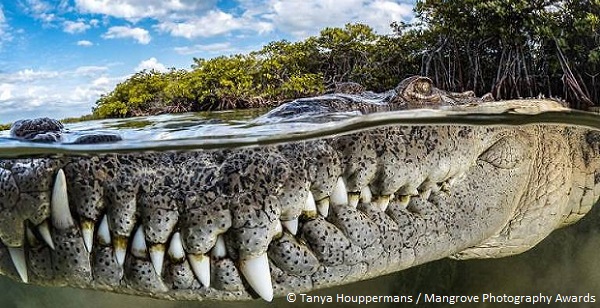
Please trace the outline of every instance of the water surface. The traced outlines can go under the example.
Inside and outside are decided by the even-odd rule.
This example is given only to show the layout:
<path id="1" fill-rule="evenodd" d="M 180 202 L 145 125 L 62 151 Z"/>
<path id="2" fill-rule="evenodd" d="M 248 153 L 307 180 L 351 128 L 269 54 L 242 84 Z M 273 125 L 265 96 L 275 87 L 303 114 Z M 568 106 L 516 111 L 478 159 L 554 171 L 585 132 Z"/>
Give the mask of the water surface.
<path id="1" fill-rule="evenodd" d="M 585 126 L 595 129 L 600 129 L 600 116 L 597 114 L 565 109 L 543 109 L 534 105 L 518 109 L 507 107 L 503 105 L 492 105 L 486 108 L 454 107 L 456 108 L 403 110 L 363 115 L 357 112 L 340 112 L 336 113 L 299 115 L 292 118 L 267 118 L 262 116 L 266 110 L 253 110 L 204 113 L 192 113 L 131 118 L 127 119 L 109 119 L 66 124 L 62 143 L 35 143 L 11 139 L 8 131 L 0 131 L 0 157 L 26 156 L 30 155 L 77 154 L 178 150 L 215 149 L 281 143 L 350 133 L 375 127 L 394 124 L 419 125 L 454 124 L 481 125 L 524 125 L 542 123 Z M 112 143 L 85 145 L 68 144 L 80 136 L 95 132 L 116 133 L 123 137 L 123 141 Z"/>

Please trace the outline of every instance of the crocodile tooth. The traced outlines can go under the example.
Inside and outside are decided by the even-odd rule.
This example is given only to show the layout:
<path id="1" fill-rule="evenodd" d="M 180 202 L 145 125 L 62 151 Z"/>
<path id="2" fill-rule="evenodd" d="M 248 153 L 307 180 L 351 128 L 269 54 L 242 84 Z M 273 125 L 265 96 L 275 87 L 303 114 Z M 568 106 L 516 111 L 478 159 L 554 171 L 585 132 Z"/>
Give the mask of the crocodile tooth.
<path id="1" fill-rule="evenodd" d="M 448 185 L 450 187 L 455 185 L 458 181 L 460 179 L 464 176 L 464 173 L 460 173 L 462 174 L 458 174 L 452 177 L 446 181 Z"/>
<path id="2" fill-rule="evenodd" d="M 181 262 L 185 256 L 185 253 L 181 239 L 180 233 L 179 232 L 175 232 L 172 237 L 170 242 L 168 251 L 169 257 L 173 260 L 177 262 Z"/>
<path id="3" fill-rule="evenodd" d="M 443 182 L 440 185 L 439 190 L 445 193 L 450 193 L 450 189 L 451 185 L 450 180 Z"/>
<path id="4" fill-rule="evenodd" d="M 390 196 L 388 195 L 382 195 L 384 196 L 380 196 L 375 200 L 375 204 L 381 211 L 385 212 L 386 211 L 390 201 Z"/>
<path id="5" fill-rule="evenodd" d="M 372 199 L 372 193 L 369 186 L 366 186 L 362 188 L 360 194 L 360 198 L 362 199 L 362 203 L 369 204 L 371 203 Z"/>
<path id="6" fill-rule="evenodd" d="M 357 208 L 360 198 L 360 193 L 354 192 L 349 192 L 348 195 L 348 204 L 353 208 Z"/>
<path id="7" fill-rule="evenodd" d="M 406 208 L 410 202 L 411 196 L 407 195 L 403 195 L 398 198 L 399 200 L 398 204 L 403 208 Z"/>
<path id="8" fill-rule="evenodd" d="M 38 230 L 42 238 L 53 251 L 55 248 L 52 238 L 47 220 L 45 220 L 39 225 L 38 226 Z"/>
<path id="9" fill-rule="evenodd" d="M 35 247 L 40 245 L 40 243 L 38 239 L 34 234 L 32 230 L 28 227 L 26 229 L 26 236 L 28 243 L 30 246 L 31 247 Z"/>
<path id="10" fill-rule="evenodd" d="M 282 236 L 283 232 L 283 228 L 281 220 L 278 219 L 275 223 L 276 223 L 274 231 L 274 237 L 276 238 L 280 238 Z"/>
<path id="11" fill-rule="evenodd" d="M 316 217 L 317 213 L 317 210 L 315 200 L 313 194 L 309 191 L 303 210 L 303 214 L 309 217 Z"/>
<path id="12" fill-rule="evenodd" d="M 214 246 L 211 252 L 213 257 L 218 258 L 224 258 L 227 254 L 227 252 L 225 244 L 223 237 L 223 235 L 218 235 Z"/>
<path id="13" fill-rule="evenodd" d="M 166 245 L 158 243 L 160 244 L 152 244 L 149 249 L 150 258 L 154 268 L 156 272 L 159 277 L 162 273 L 163 263 L 165 251 L 165 246 Z"/>
<path id="14" fill-rule="evenodd" d="M 100 223 L 98 230 L 98 237 L 99 241 L 102 245 L 109 246 L 111 243 L 111 237 L 109 229 L 106 215 L 104 215 Z"/>
<path id="15" fill-rule="evenodd" d="M 430 196 L 432 191 L 431 189 L 428 189 L 420 193 L 420 197 L 425 200 L 428 200 Z"/>
<path id="16" fill-rule="evenodd" d="M 295 235 L 297 234 L 298 226 L 298 218 L 296 218 L 294 219 L 285 221 L 281 221 L 282 225 L 292 234 Z"/>
<path id="17" fill-rule="evenodd" d="M 27 283 L 28 281 L 28 274 L 25 256 L 24 249 L 23 247 L 8 247 L 8 250 L 13 263 L 19 275 L 23 282 Z"/>
<path id="18" fill-rule="evenodd" d="M 52 222 L 55 227 L 59 229 L 65 229 L 75 226 L 73 218 L 70 212 L 67 191 L 67 186 L 64 172 L 61 168 L 57 173 L 53 189 L 51 201 L 51 210 Z"/>
<path id="19" fill-rule="evenodd" d="M 414 189 L 406 189 L 407 193 L 405 194 L 413 196 L 418 196 L 419 194 L 419 192 L 417 188 L 412 188 Z"/>
<path id="20" fill-rule="evenodd" d="M 93 244 L 94 222 L 90 220 L 84 219 L 81 223 L 81 228 L 83 240 L 86 248 L 88 252 L 92 251 Z"/>
<path id="21" fill-rule="evenodd" d="M 240 270 L 248 283 L 259 296 L 265 300 L 270 302 L 273 298 L 273 290 L 271 278 L 269 262 L 266 253 L 261 254 L 261 255 L 243 260 L 240 265 Z"/>
<path id="22" fill-rule="evenodd" d="M 329 208 L 330 202 L 329 197 L 327 197 L 323 199 L 318 201 L 317 204 L 317 209 L 319 213 L 320 214 L 324 217 L 327 217 L 329 212 Z"/>
<path id="23" fill-rule="evenodd" d="M 132 244 L 131 247 L 131 253 L 136 257 L 141 258 L 145 258 L 147 255 L 147 247 L 145 239 L 144 231 L 142 226 L 139 226 L 133 238 Z"/>
<path id="24" fill-rule="evenodd" d="M 210 258 L 203 254 L 193 254 L 188 254 L 188 259 L 191 266 L 192 270 L 200 282 L 206 287 L 210 287 Z"/>
<path id="25" fill-rule="evenodd" d="M 120 266 L 123 266 L 125 259 L 126 255 L 127 241 L 128 241 L 126 237 L 120 236 L 115 236 L 113 240 L 114 251 L 115 259 Z"/>
<path id="26" fill-rule="evenodd" d="M 337 183 L 336 184 L 331 194 L 330 199 L 332 205 L 334 206 L 343 205 L 347 205 L 348 203 L 348 197 L 345 183 L 342 177 L 338 177 Z"/>

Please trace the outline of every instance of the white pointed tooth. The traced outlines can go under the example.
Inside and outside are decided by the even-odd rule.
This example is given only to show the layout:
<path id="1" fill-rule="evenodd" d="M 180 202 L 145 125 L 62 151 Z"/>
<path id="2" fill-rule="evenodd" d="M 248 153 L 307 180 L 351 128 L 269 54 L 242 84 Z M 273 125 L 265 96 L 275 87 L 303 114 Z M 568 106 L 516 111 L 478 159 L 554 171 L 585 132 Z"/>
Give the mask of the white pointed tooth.
<path id="1" fill-rule="evenodd" d="M 38 239 L 34 234 L 32 230 L 28 227 L 26 229 L 26 237 L 29 245 L 33 247 L 40 245 L 40 243 Z"/>
<path id="2" fill-rule="evenodd" d="M 283 228 L 282 223 L 278 218 L 275 223 L 274 232 L 274 236 L 275 238 L 279 238 L 281 237 L 283 233 Z"/>
<path id="3" fill-rule="evenodd" d="M 309 217 L 315 217 L 317 214 L 317 210 L 315 201 L 313 193 L 309 191 L 307 198 L 304 205 L 303 214 Z"/>
<path id="4" fill-rule="evenodd" d="M 24 249 L 23 247 L 8 247 L 8 250 L 13 263 L 19 275 L 23 282 L 27 283 L 28 281 L 28 274 L 25 256 Z"/>
<path id="5" fill-rule="evenodd" d="M 353 208 L 357 208 L 360 198 L 360 193 L 353 192 L 349 192 L 348 195 L 348 204 Z"/>
<path id="6" fill-rule="evenodd" d="M 123 266 L 125 259 L 126 255 L 127 243 L 127 238 L 125 237 L 119 236 L 115 236 L 113 240 L 113 247 L 114 251 L 115 259 L 120 266 Z"/>
<path id="7" fill-rule="evenodd" d="M 154 244 L 150 246 L 149 251 L 151 261 L 156 272 L 159 277 L 162 273 L 163 263 L 164 259 L 165 249 L 165 245 L 163 244 Z"/>
<path id="8" fill-rule="evenodd" d="M 451 179 L 449 180 L 441 183 L 439 190 L 445 193 L 449 193 L 451 185 L 450 180 L 453 180 Z"/>
<path id="9" fill-rule="evenodd" d="M 70 210 L 69 205 L 67 191 L 67 185 L 65 176 L 64 171 L 60 168 L 56 176 L 51 199 L 51 212 L 52 222 L 55 227 L 59 229 L 66 229 L 75 226 Z"/>
<path id="10" fill-rule="evenodd" d="M 284 221 L 281 222 L 286 229 L 292 234 L 295 235 L 297 234 L 298 226 L 298 218 L 295 218 L 295 219 Z"/>
<path id="11" fill-rule="evenodd" d="M 330 202 L 329 197 L 327 197 L 323 199 L 318 201 L 317 204 L 317 209 L 319 213 L 320 214 L 324 217 L 327 217 L 328 215 Z"/>
<path id="12" fill-rule="evenodd" d="M 461 175 L 457 175 L 447 180 L 448 186 L 454 186 L 458 181 L 460 179 L 465 175 L 463 174 L 459 174 Z"/>
<path id="13" fill-rule="evenodd" d="M 420 197 L 425 200 L 428 200 L 430 196 L 432 191 L 431 189 L 428 189 L 420 193 Z"/>
<path id="14" fill-rule="evenodd" d="M 211 251 L 214 258 L 222 258 L 226 256 L 227 252 L 224 240 L 222 235 L 218 235 L 214 246 Z"/>
<path id="15" fill-rule="evenodd" d="M 401 195 L 406 195 L 415 196 L 419 195 L 419 192 L 417 188 L 412 184 L 406 184 L 396 191 L 395 193 Z"/>
<path id="16" fill-rule="evenodd" d="M 266 252 L 260 255 L 261 256 L 246 259 L 241 262 L 240 269 L 244 277 L 256 293 L 265 300 L 270 302 L 273 298 L 273 290 L 269 263 Z"/>
<path id="17" fill-rule="evenodd" d="M 53 251 L 55 249 L 49 227 L 47 219 L 39 225 L 38 226 L 38 230 L 42 238 Z"/>
<path id="18" fill-rule="evenodd" d="M 180 262 L 182 261 L 185 256 L 185 253 L 181 239 L 180 233 L 179 232 L 175 232 L 172 237 L 169 246 L 168 253 L 170 258 L 175 261 Z"/>
<path id="19" fill-rule="evenodd" d="M 342 177 L 338 177 L 338 179 L 330 197 L 331 203 L 334 206 L 343 205 L 347 205 L 348 203 L 348 197 L 345 183 Z"/>
<path id="20" fill-rule="evenodd" d="M 375 205 L 382 211 L 386 211 L 389 204 L 390 198 L 390 196 L 386 195 L 382 195 L 384 196 L 379 196 L 375 201 Z"/>
<path id="21" fill-rule="evenodd" d="M 108 225 L 107 215 L 104 215 L 100 223 L 98 230 L 98 235 L 99 243 L 103 245 L 108 246 L 111 244 L 111 237 Z"/>
<path id="22" fill-rule="evenodd" d="M 94 222 L 90 220 L 84 219 L 81 223 L 81 228 L 84 244 L 88 252 L 91 252 L 93 247 Z"/>
<path id="23" fill-rule="evenodd" d="M 406 208 L 408 205 L 410 201 L 411 196 L 407 195 L 403 195 L 399 197 L 399 201 L 398 203 L 402 208 Z"/>
<path id="24" fill-rule="evenodd" d="M 203 254 L 193 254 L 189 253 L 188 256 L 188 260 L 191 266 L 192 270 L 200 282 L 206 287 L 210 287 L 210 258 Z"/>
<path id="25" fill-rule="evenodd" d="M 139 226 L 133 238 L 131 249 L 131 253 L 136 257 L 141 258 L 145 258 L 147 255 L 147 248 L 144 231 L 142 226 Z"/>
<path id="26" fill-rule="evenodd" d="M 360 198 L 361 198 L 363 203 L 368 204 L 370 204 L 372 201 L 372 193 L 369 186 L 366 186 L 362 188 L 360 194 Z"/>
<path id="27" fill-rule="evenodd" d="M 222 234 L 218 234 L 220 235 L 217 235 L 217 240 L 211 251 L 213 257 L 214 257 L 218 259 L 223 258 L 227 256 L 227 247 L 225 247 L 225 239 L 224 239 Z"/>

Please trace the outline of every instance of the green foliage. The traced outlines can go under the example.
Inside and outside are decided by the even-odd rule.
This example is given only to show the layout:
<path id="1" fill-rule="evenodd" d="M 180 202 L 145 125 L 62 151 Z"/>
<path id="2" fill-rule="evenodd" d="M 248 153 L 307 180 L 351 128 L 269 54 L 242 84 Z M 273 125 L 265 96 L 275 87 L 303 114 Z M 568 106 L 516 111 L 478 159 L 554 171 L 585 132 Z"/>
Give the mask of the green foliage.
<path id="1" fill-rule="evenodd" d="M 421 74 L 429 75 L 443 88 L 455 90 L 474 89 L 480 93 L 491 91 L 496 98 L 511 98 L 536 95 L 540 93 L 548 95 L 562 95 L 576 107 L 584 107 L 599 99 L 595 78 L 599 73 L 600 51 L 599 47 L 600 1 L 596 0 L 446 0 L 422 0 L 417 2 L 416 14 L 426 26 L 426 37 L 432 38 L 424 50 L 424 60 Z"/>
<path id="2" fill-rule="evenodd" d="M 403 78 L 417 74 L 431 77 L 439 88 L 455 91 L 474 90 L 480 95 L 491 91 L 496 98 L 510 98 L 526 96 L 564 94 L 578 108 L 590 103 L 588 97 L 596 101 L 600 98 L 596 80 L 600 77 L 600 0 L 419 0 L 414 8 L 418 20 L 412 24 L 392 22 L 393 35 L 379 35 L 365 24 L 349 24 L 342 28 L 325 28 L 316 36 L 297 42 L 283 40 L 272 42 L 257 51 L 242 55 L 223 56 L 210 59 L 194 58 L 190 70 L 171 70 L 167 72 L 143 71 L 135 74 L 97 101 L 92 118 L 123 117 L 145 114 L 273 106 L 294 98 L 319 94 L 333 87 L 336 82 L 355 81 L 374 91 L 382 91 L 395 87 Z"/>

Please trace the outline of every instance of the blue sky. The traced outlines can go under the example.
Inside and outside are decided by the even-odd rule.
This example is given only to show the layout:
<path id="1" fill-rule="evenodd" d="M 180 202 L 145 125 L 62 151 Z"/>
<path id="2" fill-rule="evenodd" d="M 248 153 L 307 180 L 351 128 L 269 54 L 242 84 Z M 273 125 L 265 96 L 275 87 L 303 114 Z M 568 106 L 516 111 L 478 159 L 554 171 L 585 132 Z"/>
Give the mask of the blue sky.
<path id="1" fill-rule="evenodd" d="M 7 123 L 17 119 L 44 116 L 60 118 L 89 114 L 97 98 L 113 89 L 115 85 L 137 71 L 144 69 L 190 68 L 193 57 L 208 58 L 224 54 L 243 53 L 258 49 L 270 41 L 284 39 L 295 41 L 317 34 L 323 27 L 342 26 L 349 22 L 362 22 L 370 25 L 379 33 L 389 33 L 389 22 L 402 20 L 409 21 L 413 18 L 413 0 L 226 0 L 0 0 L 0 123 Z"/>

